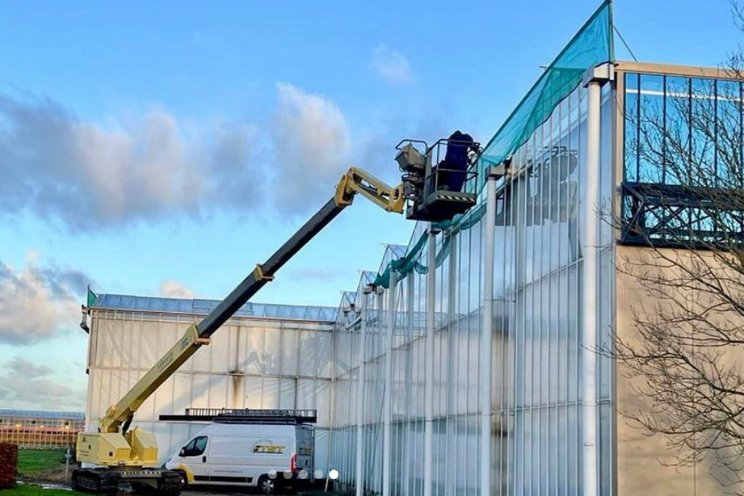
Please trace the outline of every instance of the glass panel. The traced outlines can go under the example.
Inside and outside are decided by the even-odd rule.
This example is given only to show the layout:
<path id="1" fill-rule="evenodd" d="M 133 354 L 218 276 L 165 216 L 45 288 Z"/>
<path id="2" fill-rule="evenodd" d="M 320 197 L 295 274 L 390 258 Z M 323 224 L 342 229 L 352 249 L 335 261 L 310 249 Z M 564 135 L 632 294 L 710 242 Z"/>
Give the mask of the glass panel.
<path id="1" fill-rule="evenodd" d="M 691 118 L 691 125 L 690 164 L 686 175 L 682 177 L 684 184 L 707 186 L 708 179 L 716 177 L 715 148 L 715 135 L 717 130 L 715 120 L 716 109 L 715 90 L 715 81 L 706 79 L 694 78 L 690 80 L 692 93 L 690 114 Z"/>
<path id="2" fill-rule="evenodd" d="M 624 162 L 625 166 L 624 175 L 624 180 L 634 182 L 638 181 L 639 153 L 639 102 L 640 74 L 628 73 L 625 76 L 625 96 L 623 112 L 624 114 L 624 127 L 625 131 L 624 138 Z"/>
<path id="3" fill-rule="evenodd" d="M 665 180 L 665 184 L 679 184 L 684 183 L 684 179 L 687 174 L 690 145 L 690 82 L 689 78 L 667 76 L 666 81 L 666 91 L 665 140 L 663 144 L 664 148 Z"/>
<path id="4" fill-rule="evenodd" d="M 664 181 L 663 166 L 663 148 L 662 144 L 664 133 L 664 76 L 643 74 L 640 81 L 641 87 L 640 91 L 639 128 L 639 164 L 638 181 L 648 183 L 659 183 Z"/>
<path id="5" fill-rule="evenodd" d="M 633 244 L 662 243 L 666 246 L 680 246 L 689 247 L 689 243 L 705 245 L 731 234 L 741 236 L 743 227 L 731 219 L 742 215 L 731 207 L 721 208 L 721 201 L 713 208 L 701 201 L 699 195 L 722 194 L 717 188 L 741 189 L 744 183 L 741 170 L 744 125 L 742 121 L 742 91 L 740 82 L 676 76 L 640 75 L 640 90 L 633 88 L 634 75 L 627 74 L 626 102 L 633 99 L 634 92 L 640 96 L 639 128 L 635 129 L 629 113 L 625 120 L 626 165 L 625 184 L 623 189 L 624 241 Z M 640 156 L 637 178 L 630 173 L 633 150 Z M 626 182 L 635 180 L 647 183 L 641 188 Z M 639 133 L 638 146 L 634 148 L 633 132 Z"/>
<path id="6" fill-rule="evenodd" d="M 729 81 L 719 81 L 717 85 L 715 130 L 716 142 L 716 186 L 727 188 L 742 188 L 742 153 L 742 135 L 741 90 L 740 83 Z"/>

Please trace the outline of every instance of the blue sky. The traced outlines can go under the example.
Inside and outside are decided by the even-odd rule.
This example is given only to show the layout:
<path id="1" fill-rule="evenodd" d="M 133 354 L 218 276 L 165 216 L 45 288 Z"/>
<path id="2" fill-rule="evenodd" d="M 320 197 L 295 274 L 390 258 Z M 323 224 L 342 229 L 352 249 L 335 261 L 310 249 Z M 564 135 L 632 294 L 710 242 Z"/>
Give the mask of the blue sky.
<path id="1" fill-rule="evenodd" d="M 298 2 L 220 2 L 218 8 L 206 2 L 2 2 L 0 10 L 0 371 L 0 407 L 82 409 L 85 386 L 85 335 L 77 326 L 86 283 L 104 293 L 222 297 L 258 262 L 265 260 L 330 194 L 339 174 L 351 164 L 367 168 L 392 183 L 397 181 L 392 148 L 402 137 L 439 138 L 460 127 L 485 143 L 538 76 L 600 2 L 527 0 L 520 2 L 480 2 L 464 5 L 405 2 Z M 263 302 L 338 305 L 341 290 L 355 288 L 360 270 L 378 268 L 385 243 L 407 244 L 412 225 L 359 200 L 294 260 L 255 299 Z M 617 0 L 615 22 L 639 60 L 716 67 L 741 41 L 726 0 L 711 0 L 703 9 L 693 0 Z M 618 59 L 631 58 L 617 39 Z"/>

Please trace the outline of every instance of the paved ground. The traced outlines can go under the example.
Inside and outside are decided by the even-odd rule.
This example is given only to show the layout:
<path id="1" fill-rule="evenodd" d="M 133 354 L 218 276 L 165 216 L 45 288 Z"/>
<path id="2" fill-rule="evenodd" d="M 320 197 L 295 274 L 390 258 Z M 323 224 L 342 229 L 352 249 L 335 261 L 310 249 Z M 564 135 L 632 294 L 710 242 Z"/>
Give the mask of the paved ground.
<path id="1" fill-rule="evenodd" d="M 188 489 L 181 492 L 181 496 L 209 496 L 216 495 L 229 496 L 248 493 L 248 491 L 241 492 L 228 490 L 218 490 L 215 488 L 206 490 L 200 489 L 198 490 Z"/>
<path id="2" fill-rule="evenodd" d="M 216 488 L 209 490 L 188 490 L 182 491 L 181 496 L 244 496 L 247 494 L 260 494 L 257 490 L 251 491 L 247 489 L 243 491 L 224 490 Z M 298 493 L 278 493 L 274 496 L 297 496 Z"/>
<path id="3" fill-rule="evenodd" d="M 244 488 L 238 488 L 234 489 L 225 487 L 219 487 L 215 486 L 210 488 L 189 488 L 181 492 L 181 496 L 244 496 L 247 494 L 260 494 L 256 489 Z M 321 490 L 305 491 L 283 492 L 277 492 L 274 496 L 336 496 L 338 493 L 331 491 L 325 492 Z"/>
<path id="4" fill-rule="evenodd" d="M 244 496 L 247 494 L 261 494 L 255 490 L 252 491 L 247 489 L 242 491 L 228 490 L 217 488 L 205 490 L 194 490 L 190 489 L 182 491 L 181 496 Z M 275 493 L 275 496 L 289 496 L 322 495 L 326 494 L 332 496 L 339 494 L 331 491 L 327 493 L 320 491 L 318 492 L 291 492 L 287 493 L 283 492 L 279 492 Z"/>

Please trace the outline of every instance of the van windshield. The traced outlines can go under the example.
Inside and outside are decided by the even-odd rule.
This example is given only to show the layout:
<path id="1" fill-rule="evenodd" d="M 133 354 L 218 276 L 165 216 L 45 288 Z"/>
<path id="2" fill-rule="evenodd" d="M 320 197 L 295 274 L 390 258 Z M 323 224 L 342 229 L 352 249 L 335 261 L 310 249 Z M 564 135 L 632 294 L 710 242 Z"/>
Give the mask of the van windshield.
<path id="1" fill-rule="evenodd" d="M 197 456 L 203 454 L 206 448 L 207 444 L 207 436 L 199 436 L 190 441 L 183 449 L 183 456 Z"/>

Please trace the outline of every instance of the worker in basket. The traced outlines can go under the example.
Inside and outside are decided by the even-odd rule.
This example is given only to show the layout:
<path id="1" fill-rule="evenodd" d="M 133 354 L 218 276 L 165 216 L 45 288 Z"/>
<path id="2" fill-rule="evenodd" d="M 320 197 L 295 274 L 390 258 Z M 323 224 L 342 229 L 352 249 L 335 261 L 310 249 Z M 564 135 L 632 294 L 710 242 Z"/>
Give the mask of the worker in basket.
<path id="1" fill-rule="evenodd" d="M 439 190 L 460 191 L 466 179 L 466 172 L 469 166 L 468 155 L 469 151 L 474 148 L 474 140 L 469 134 L 463 133 L 458 129 L 448 138 L 446 151 L 444 160 L 437 165 L 436 171 L 438 174 L 437 184 Z"/>

